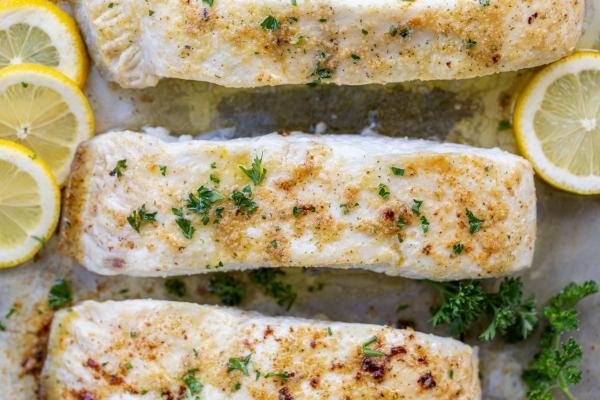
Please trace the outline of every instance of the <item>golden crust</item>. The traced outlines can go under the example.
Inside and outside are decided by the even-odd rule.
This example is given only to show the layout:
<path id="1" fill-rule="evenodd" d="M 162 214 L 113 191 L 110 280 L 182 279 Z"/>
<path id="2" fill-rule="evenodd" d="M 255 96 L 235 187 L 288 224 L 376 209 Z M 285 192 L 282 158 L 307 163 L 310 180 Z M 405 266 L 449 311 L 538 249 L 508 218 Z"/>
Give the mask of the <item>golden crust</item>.
<path id="1" fill-rule="evenodd" d="M 535 196 L 531 167 L 523 159 L 498 151 L 478 150 L 464 146 L 438 145 L 427 142 L 372 138 L 288 136 L 269 135 L 265 137 L 224 142 L 198 141 L 169 144 L 147 136 L 130 133 L 112 133 L 95 138 L 80 150 L 65 202 L 65 219 L 71 226 L 62 231 L 61 249 L 95 272 L 146 276 L 196 273 L 272 266 L 363 268 L 395 275 L 443 280 L 503 275 L 530 266 L 535 238 Z M 216 190 L 225 198 L 213 206 L 205 225 L 200 216 L 185 208 L 187 196 L 201 186 Z M 250 215 L 243 214 L 229 197 L 234 190 L 240 190 L 249 184 L 258 210 Z M 268 171 L 264 182 L 255 186 L 240 170 L 239 165 L 249 166 L 256 154 L 263 154 L 263 166 Z M 157 215 L 157 221 L 144 224 L 138 233 L 128 224 L 127 217 L 143 204 Z M 195 231 L 192 238 L 184 237 L 171 208 L 182 208 Z M 120 159 L 126 159 L 128 167 L 120 179 L 108 173 Z M 470 232 L 468 210 L 484 222 L 478 232 Z M 391 166 L 404 167 L 404 176 L 393 176 Z M 378 194 L 380 183 L 391 193 L 384 198 Z M 159 165 L 169 168 L 165 177 L 160 174 Z M 459 255 L 454 250 L 454 244 L 464 245 Z M 419 209 L 415 211 L 415 200 L 423 201 Z M 216 207 L 222 216 L 216 224 Z"/>
<path id="2" fill-rule="evenodd" d="M 78 148 L 75 154 L 71 167 L 71 171 L 68 183 L 63 198 L 63 204 L 62 217 L 59 236 L 60 234 L 59 250 L 64 253 L 72 255 L 75 259 L 81 259 L 83 256 L 83 248 L 80 240 L 83 236 L 84 227 L 86 223 L 84 219 L 89 190 L 89 179 L 91 175 L 91 168 L 94 163 L 94 156 L 93 152 L 88 151 L 89 145 L 83 142 Z"/>
<path id="3" fill-rule="evenodd" d="M 55 317 L 42 383 L 46 400 L 80 400 L 83 392 L 95 400 L 113 398 L 121 394 L 139 395 L 145 391 L 154 399 L 161 392 L 176 398 L 186 391 L 182 378 L 187 371 L 195 370 L 194 377 L 203 384 L 202 397 L 210 400 L 233 399 L 321 399 L 325 398 L 380 399 L 419 399 L 475 400 L 481 398 L 476 350 L 457 341 L 411 331 L 368 325 L 323 322 L 290 318 L 274 318 L 211 306 L 146 300 L 102 303 L 87 302 L 68 311 L 62 311 Z M 243 358 L 249 355 L 248 375 L 228 368 L 229 358 Z M 379 358 L 364 355 L 363 345 L 372 338 L 376 340 L 368 348 L 386 355 Z M 266 376 L 271 372 L 287 372 L 288 379 Z"/>

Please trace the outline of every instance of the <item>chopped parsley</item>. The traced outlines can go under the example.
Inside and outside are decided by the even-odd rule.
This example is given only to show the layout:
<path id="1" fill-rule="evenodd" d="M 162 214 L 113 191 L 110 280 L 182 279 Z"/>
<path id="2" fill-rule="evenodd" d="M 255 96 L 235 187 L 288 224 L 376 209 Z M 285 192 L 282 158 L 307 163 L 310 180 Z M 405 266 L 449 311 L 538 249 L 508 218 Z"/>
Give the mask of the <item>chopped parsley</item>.
<path id="1" fill-rule="evenodd" d="M 449 333 L 454 336 L 462 335 L 477 321 L 484 317 L 488 322 L 488 326 L 479 336 L 480 340 L 491 341 L 498 334 L 510 342 L 517 342 L 525 339 L 533 332 L 538 320 L 534 297 L 523 298 L 521 278 L 505 278 L 501 283 L 497 292 L 486 292 L 479 281 L 435 282 L 428 282 L 442 295 L 442 305 L 433 310 L 432 323 L 435 327 L 442 324 L 449 324 Z"/>
<path id="2" fill-rule="evenodd" d="M 301 43 L 304 38 L 302 37 L 304 36 L 297 36 L 290 39 L 289 43 L 293 45 L 297 45 Z"/>
<path id="3" fill-rule="evenodd" d="M 497 130 L 500 131 L 508 130 L 512 128 L 512 126 L 509 120 L 504 119 L 499 121 L 497 126 Z"/>
<path id="4" fill-rule="evenodd" d="M 416 215 L 420 215 L 421 214 L 420 209 L 423 202 L 422 200 L 413 199 L 413 203 L 411 208 L 412 212 Z"/>
<path id="5" fill-rule="evenodd" d="M 313 206 L 294 206 L 292 210 L 292 213 L 295 218 L 297 218 L 305 211 L 316 212 L 316 208 Z"/>
<path id="6" fill-rule="evenodd" d="M 389 187 L 386 185 L 382 183 L 378 185 L 378 192 L 379 196 L 385 199 L 387 199 L 388 198 L 390 194 Z"/>
<path id="7" fill-rule="evenodd" d="M 362 352 L 364 356 L 369 357 L 381 357 L 385 355 L 385 353 L 371 349 L 370 346 L 377 342 L 377 338 L 374 336 L 371 338 L 366 342 L 362 345 Z"/>
<path id="8" fill-rule="evenodd" d="M 351 54 L 351 58 L 356 61 L 358 61 L 362 58 L 359 55 L 355 54 Z"/>
<path id="9" fill-rule="evenodd" d="M 196 396 L 195 399 L 198 400 L 201 398 L 198 396 L 202 391 L 204 386 L 195 376 L 199 369 L 190 369 L 181 378 L 185 385 L 187 389 L 189 395 Z M 189 400 L 189 396 L 187 397 Z"/>
<path id="10" fill-rule="evenodd" d="M 460 242 L 453 245 L 453 253 L 456 255 L 460 255 L 462 252 L 464 248 L 464 245 Z"/>
<path id="11" fill-rule="evenodd" d="M 297 294 L 292 285 L 283 282 L 276 279 L 278 275 L 285 275 L 285 272 L 279 269 L 269 268 L 260 268 L 249 273 L 249 278 L 252 283 L 262 286 L 264 293 L 275 300 L 277 304 L 284 307 L 288 310 L 291 308 L 297 297 Z"/>
<path id="12" fill-rule="evenodd" d="M 279 21 L 274 17 L 270 15 L 266 17 L 260 25 L 263 29 L 273 31 L 279 29 L 280 25 Z"/>
<path id="13" fill-rule="evenodd" d="M 127 362 L 124 366 L 127 370 L 129 370 L 133 369 L 133 366 L 131 362 Z"/>
<path id="14" fill-rule="evenodd" d="M 239 167 L 246 176 L 251 179 L 254 185 L 259 185 L 264 179 L 266 175 L 267 171 L 262 165 L 263 155 L 259 156 L 261 157 L 255 156 L 252 163 L 251 168 L 247 169 L 243 166 L 240 165 Z"/>
<path id="15" fill-rule="evenodd" d="M 221 221 L 223 217 L 223 213 L 225 209 L 224 207 L 218 207 L 216 208 L 215 209 L 215 218 L 213 223 L 216 224 L 220 224 Z"/>
<path id="16" fill-rule="evenodd" d="M 244 284 L 231 275 L 223 273 L 218 273 L 212 277 L 209 283 L 209 292 L 219 297 L 221 302 L 222 303 L 228 306 L 235 306 L 240 304 L 245 297 L 246 291 Z"/>
<path id="17" fill-rule="evenodd" d="M 21 86 L 24 88 L 28 88 L 29 84 L 26 82 L 21 82 Z"/>
<path id="18" fill-rule="evenodd" d="M 252 200 L 253 193 L 252 192 L 252 188 L 248 185 L 240 191 L 236 189 L 230 196 L 230 198 L 238 209 L 238 212 L 243 215 L 250 216 L 258 209 L 257 203 Z"/>
<path id="19" fill-rule="evenodd" d="M 149 10 L 149 16 L 153 16 L 154 14 L 154 10 Z"/>
<path id="20" fill-rule="evenodd" d="M 270 372 L 264 375 L 265 378 L 275 377 L 284 380 L 282 381 L 287 381 L 289 378 L 289 373 L 285 371 L 281 371 L 279 372 Z"/>
<path id="21" fill-rule="evenodd" d="M 313 80 L 310 86 L 315 86 L 321 83 L 323 79 L 330 79 L 332 76 L 332 71 L 321 64 L 326 57 L 325 53 L 321 52 L 319 55 L 317 62 L 310 76 L 312 76 Z"/>
<path id="22" fill-rule="evenodd" d="M 127 169 L 127 163 L 126 159 L 121 159 L 123 160 L 118 160 L 116 166 L 110 171 L 109 175 L 112 176 L 120 177 L 123 175 L 123 171 Z"/>
<path id="23" fill-rule="evenodd" d="M 405 170 L 402 168 L 397 167 L 393 166 L 391 168 L 393 175 L 400 176 L 404 176 Z"/>
<path id="24" fill-rule="evenodd" d="M 142 225 L 151 222 L 155 222 L 156 218 L 157 212 L 151 213 L 147 211 L 144 203 L 141 207 L 136 210 L 132 211 L 132 212 L 127 218 L 128 222 L 135 231 L 139 233 Z"/>
<path id="25" fill-rule="evenodd" d="M 484 220 L 478 218 L 468 209 L 466 209 L 466 215 L 468 219 L 469 227 L 469 231 L 472 235 L 473 234 L 480 231 L 481 227 L 481 226 L 484 222 Z"/>
<path id="26" fill-rule="evenodd" d="M 339 206 L 342 211 L 343 214 L 346 215 L 350 212 L 347 204 L 345 202 L 344 204 L 340 204 Z"/>
<path id="27" fill-rule="evenodd" d="M 175 278 L 169 278 L 165 280 L 165 287 L 168 293 L 171 295 L 182 298 L 187 294 L 187 289 L 185 283 L 181 279 Z"/>
<path id="28" fill-rule="evenodd" d="M 407 26 L 405 26 L 400 29 L 399 33 L 402 38 L 406 38 L 410 36 L 412 32 L 412 31 L 411 27 Z"/>
<path id="29" fill-rule="evenodd" d="M 160 172 L 162 176 L 166 176 L 167 172 L 167 168 L 169 168 L 165 165 L 160 165 L 159 168 Z"/>
<path id="30" fill-rule="evenodd" d="M 210 7 L 212 7 L 214 3 L 214 0 L 202 0 L 203 3 L 206 4 Z"/>
<path id="31" fill-rule="evenodd" d="M 479 0 L 480 5 L 482 5 L 484 7 L 489 6 L 491 2 L 491 0 Z"/>
<path id="32" fill-rule="evenodd" d="M 402 229 L 407 225 L 405 219 L 401 217 L 400 216 L 396 222 L 396 227 L 399 227 L 397 228 Z"/>
<path id="33" fill-rule="evenodd" d="M 425 233 L 429 232 L 430 224 L 427 218 L 423 215 L 420 218 L 420 219 L 422 230 Z"/>
<path id="34" fill-rule="evenodd" d="M 466 49 L 471 49 L 475 47 L 477 43 L 476 41 L 469 38 L 464 42 L 465 44 Z"/>
<path id="35" fill-rule="evenodd" d="M 220 183 L 220 180 L 216 174 L 210 174 L 209 177 L 210 180 L 215 183 L 218 184 Z"/>
<path id="36" fill-rule="evenodd" d="M 297 0 L 291 0 L 291 4 L 294 6 L 297 6 Z"/>
<path id="37" fill-rule="evenodd" d="M 331 327 L 328 327 L 327 330 L 328 336 L 332 336 L 333 334 Z"/>
<path id="38" fill-rule="evenodd" d="M 212 162 L 210 165 L 210 168 L 215 169 L 217 168 L 217 164 L 216 162 Z"/>
<path id="39" fill-rule="evenodd" d="M 72 295 L 70 286 L 68 282 L 64 278 L 60 278 L 55 280 L 53 286 L 50 288 L 48 296 L 48 303 L 49 307 L 53 310 L 57 309 L 72 302 Z"/>
<path id="40" fill-rule="evenodd" d="M 279 248 L 278 247 L 278 244 L 276 240 L 272 240 L 270 246 L 275 249 Z"/>
<path id="41" fill-rule="evenodd" d="M 391 25 L 388 30 L 388 34 L 389 33 L 391 37 L 395 37 L 397 35 L 398 31 L 397 27 L 393 25 Z"/>
<path id="42" fill-rule="evenodd" d="M 172 208 L 172 213 L 177 217 L 176 222 L 184 236 L 188 239 L 192 239 L 196 229 L 192 225 L 190 220 L 186 218 L 183 212 L 182 208 Z"/>
<path id="43" fill-rule="evenodd" d="M 196 193 L 189 193 L 186 205 L 187 209 L 201 216 L 201 219 L 204 225 L 208 224 L 210 220 L 209 213 L 212 206 L 216 203 L 224 199 L 224 198 L 218 191 L 201 186 L 197 189 Z"/>
<path id="44" fill-rule="evenodd" d="M 569 284 L 558 294 L 550 299 L 547 305 L 543 308 L 542 313 L 546 324 L 539 341 L 539 351 L 530 363 L 528 368 L 522 375 L 529 388 L 527 395 L 528 400 L 547 400 L 554 399 L 554 391 L 560 391 L 566 399 L 576 399 L 568 387 L 579 383 L 582 377 L 582 372 L 577 365 L 582 357 L 582 351 L 580 346 L 572 337 L 563 342 L 563 336 L 569 331 L 577 330 L 579 326 L 579 313 L 576 308 L 577 303 L 586 297 L 598 292 L 598 284 L 593 281 L 588 281 L 579 285 L 574 283 Z"/>
<path id="45" fill-rule="evenodd" d="M 243 373 L 245 376 L 249 376 L 248 367 L 251 357 L 252 354 L 248 354 L 246 357 L 242 358 L 229 358 L 227 365 L 228 371 L 229 372 L 235 371 L 239 371 Z"/>

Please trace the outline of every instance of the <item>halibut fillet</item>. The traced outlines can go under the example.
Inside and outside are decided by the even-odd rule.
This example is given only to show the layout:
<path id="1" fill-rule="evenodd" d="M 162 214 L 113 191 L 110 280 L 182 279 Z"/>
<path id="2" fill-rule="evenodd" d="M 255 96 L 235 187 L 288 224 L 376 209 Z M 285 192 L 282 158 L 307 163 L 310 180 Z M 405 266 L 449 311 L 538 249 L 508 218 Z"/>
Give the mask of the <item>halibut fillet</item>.
<path id="1" fill-rule="evenodd" d="M 285 317 L 273 318 L 233 309 L 185 303 L 148 300 L 99 303 L 90 301 L 57 313 L 52 324 L 48 354 L 42 374 L 42 398 L 46 400 L 140 400 L 185 399 L 219 400 L 276 399 L 296 400 L 347 399 L 477 400 L 481 398 L 476 349 L 453 339 L 375 325 L 318 321 Z"/>
<path id="2" fill-rule="evenodd" d="M 167 142 L 152 136 L 129 132 L 111 132 L 84 143 L 78 148 L 64 202 L 60 249 L 94 272 L 108 275 L 163 276 L 270 267 L 316 267 L 359 268 L 407 277 L 446 280 L 500 276 L 531 266 L 536 228 L 536 200 L 532 169 L 527 160 L 497 149 L 484 149 L 419 140 L 347 135 L 320 136 L 299 134 L 266 136 L 222 141 Z"/>
<path id="3" fill-rule="evenodd" d="M 412 1 L 390 0 L 192 0 L 74 0 L 77 19 L 93 59 L 106 78 L 128 88 L 141 88 L 156 85 L 160 78 L 177 78 L 210 82 L 231 87 L 247 87 L 318 82 L 351 85 L 437 79 L 461 79 L 541 65 L 557 60 L 573 51 L 581 32 L 584 9 L 584 0 L 418 0 Z"/>

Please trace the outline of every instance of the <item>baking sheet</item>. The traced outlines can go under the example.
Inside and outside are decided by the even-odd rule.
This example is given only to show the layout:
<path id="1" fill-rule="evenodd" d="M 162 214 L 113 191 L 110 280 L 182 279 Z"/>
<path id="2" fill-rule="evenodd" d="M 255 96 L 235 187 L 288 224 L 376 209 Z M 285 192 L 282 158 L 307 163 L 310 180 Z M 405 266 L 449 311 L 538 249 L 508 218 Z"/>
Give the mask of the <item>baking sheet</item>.
<path id="1" fill-rule="evenodd" d="M 533 72 L 524 71 L 462 81 L 394 84 L 385 86 L 371 85 L 356 87 L 321 86 L 316 88 L 304 86 L 249 89 L 229 89 L 198 82 L 165 80 L 155 88 L 140 90 L 123 90 L 104 81 L 93 69 L 86 90 L 95 112 L 98 132 L 123 128 L 140 130 L 146 127 L 164 127 L 174 134 L 227 138 L 258 135 L 278 130 L 298 130 L 316 133 L 348 133 L 419 137 L 515 150 L 512 130 L 497 130 L 499 121 L 509 118 L 515 96 Z M 208 293 L 209 275 L 183 277 L 188 292 L 183 299 L 174 298 L 166 292 L 163 278 L 102 277 L 89 272 L 56 252 L 55 237 L 35 259 L 17 268 L 0 271 L 0 318 L 14 306 L 17 312 L 4 322 L 8 330 L 0 333 L 0 399 L 31 400 L 37 397 L 38 378 L 43 359 L 48 326 L 52 313 L 47 306 L 48 290 L 56 278 L 65 278 L 71 282 L 75 300 L 147 298 L 182 300 L 203 303 L 217 303 L 218 299 Z M 248 293 L 241 307 L 273 315 L 287 315 L 354 322 L 386 324 L 412 323 L 417 330 L 445 334 L 444 328 L 434 330 L 429 323 L 429 309 L 436 299 L 433 292 L 422 283 L 365 272 L 353 271 L 288 269 L 282 279 L 294 285 L 299 294 L 296 303 L 287 311 L 262 294 L 255 286 L 248 285 Z M 569 282 L 600 278 L 600 197 L 574 196 L 555 190 L 538 180 L 538 238 L 533 268 L 522 273 L 526 291 L 544 300 Z M 466 342 L 480 346 L 483 385 L 486 399 L 522 399 L 525 388 L 519 378 L 521 370 L 535 351 L 535 339 L 515 346 L 499 342 L 487 346 L 467 337 Z M 583 301 L 581 331 L 574 334 L 584 347 L 583 380 L 573 391 L 581 400 L 600 398 L 600 350 L 600 295 Z M 579 47 L 600 49 L 600 0 L 587 3 L 586 30 Z M 398 304 L 409 304 L 410 308 L 397 312 Z M 235 273 L 238 278 L 247 280 L 246 273 Z"/>

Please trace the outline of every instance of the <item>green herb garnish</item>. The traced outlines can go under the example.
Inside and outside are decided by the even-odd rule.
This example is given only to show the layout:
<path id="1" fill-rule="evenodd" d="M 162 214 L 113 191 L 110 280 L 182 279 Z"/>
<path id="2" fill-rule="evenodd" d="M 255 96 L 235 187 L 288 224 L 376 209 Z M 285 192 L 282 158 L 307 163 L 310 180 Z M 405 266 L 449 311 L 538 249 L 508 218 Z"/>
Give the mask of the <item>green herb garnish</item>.
<path id="1" fill-rule="evenodd" d="M 485 220 L 479 219 L 468 209 L 466 209 L 466 215 L 468 219 L 469 225 L 469 232 L 472 234 L 479 232 L 484 221 Z"/>
<path id="2" fill-rule="evenodd" d="M 195 376 L 199 369 L 189 369 L 181 379 L 184 383 L 187 389 L 189 395 L 196 396 L 194 400 L 198 400 L 201 398 L 198 396 L 202 391 L 204 386 Z"/>
<path id="3" fill-rule="evenodd" d="M 255 156 L 252 163 L 251 168 L 247 169 L 243 166 L 240 165 L 239 167 L 246 176 L 251 179 L 254 185 L 259 185 L 264 179 L 266 175 L 267 171 L 262 165 L 263 155 L 259 156 L 261 157 Z"/>
<path id="4" fill-rule="evenodd" d="M 231 275 L 223 273 L 218 273 L 212 277 L 209 283 L 209 292 L 219 297 L 222 303 L 229 306 L 235 306 L 240 304 L 245 297 L 246 291 L 244 284 Z"/>
<path id="5" fill-rule="evenodd" d="M 127 163 L 126 159 L 121 159 L 123 160 L 118 160 L 116 166 L 110 171 L 109 175 L 112 176 L 120 177 L 123 175 L 123 171 L 127 169 Z"/>
<path id="6" fill-rule="evenodd" d="M 464 245 L 461 243 L 457 243 L 453 245 L 453 253 L 456 255 L 460 255 L 462 252 L 464 248 Z"/>
<path id="7" fill-rule="evenodd" d="M 402 168 L 397 168 L 399 167 L 392 166 L 391 169 L 393 174 L 397 176 L 404 176 L 405 170 Z"/>
<path id="8" fill-rule="evenodd" d="M 127 218 L 128 222 L 135 231 L 139 233 L 142 225 L 151 222 L 155 222 L 156 218 L 157 212 L 151 213 L 147 212 L 146 208 L 144 203 L 141 207 L 136 210 L 132 211 L 132 212 Z"/>
<path id="9" fill-rule="evenodd" d="M 160 172 L 162 176 L 166 176 L 168 167 L 165 165 L 160 165 L 159 168 Z"/>
<path id="10" fill-rule="evenodd" d="M 524 299 L 522 291 L 522 283 L 520 278 L 504 278 L 497 292 L 485 292 L 480 281 L 438 282 L 428 282 L 442 295 L 442 305 L 435 309 L 431 320 L 434 326 L 449 324 L 449 331 L 451 335 L 456 336 L 463 334 L 475 322 L 485 315 L 490 324 L 479 336 L 480 340 L 491 341 L 498 334 L 510 342 L 522 341 L 529 336 L 536 326 L 538 320 L 534 296 Z"/>
<path id="11" fill-rule="evenodd" d="M 264 293 L 275 300 L 278 305 L 286 307 L 287 310 L 289 310 L 297 298 L 297 294 L 292 285 L 283 282 L 276 279 L 279 276 L 286 275 L 281 269 L 267 268 L 260 268 L 249 273 L 249 278 L 252 283 L 262 286 Z"/>
<path id="12" fill-rule="evenodd" d="M 423 202 L 422 200 L 413 199 L 413 203 L 411 209 L 414 214 L 419 215 L 420 215 L 420 209 Z"/>
<path id="13" fill-rule="evenodd" d="M 172 295 L 180 298 L 185 296 L 187 292 L 185 284 L 181 279 L 175 278 L 169 278 L 165 280 L 165 287 L 168 293 Z"/>
<path id="14" fill-rule="evenodd" d="M 70 286 L 68 282 L 64 278 L 60 278 L 55 281 L 53 285 L 50 289 L 48 296 L 48 304 L 51 309 L 55 310 L 59 308 L 72 302 L 72 295 Z"/>
<path id="15" fill-rule="evenodd" d="M 598 284 L 593 281 L 587 281 L 580 285 L 573 283 L 569 284 L 558 294 L 550 299 L 547 305 L 543 308 L 542 313 L 546 325 L 540 338 L 539 351 L 530 363 L 528 368 L 522 375 L 529 388 L 527 395 L 528 400 L 553 400 L 555 391 L 561 392 L 566 399 L 576 400 L 569 387 L 580 382 L 582 376 L 582 372 L 577 365 L 580 361 L 582 356 L 582 349 L 572 337 L 563 342 L 563 336 L 570 331 L 577 330 L 579 326 L 579 313 L 575 307 L 582 299 L 598 292 Z"/>
<path id="16" fill-rule="evenodd" d="M 228 361 L 227 366 L 228 368 L 228 372 L 234 371 L 236 370 L 242 372 L 245 376 L 249 376 L 248 367 L 251 357 L 252 354 L 248 354 L 246 357 L 242 358 L 230 358 Z"/>
<path id="17" fill-rule="evenodd" d="M 373 350 L 369 347 L 373 344 L 377 342 L 377 338 L 374 336 L 362 345 L 362 349 L 363 355 L 367 356 L 368 357 L 381 357 L 385 355 L 385 353 L 379 351 Z"/>
<path id="18" fill-rule="evenodd" d="M 252 189 L 249 185 L 240 190 L 234 190 L 230 197 L 230 198 L 238 209 L 238 212 L 249 217 L 258 209 L 257 203 L 252 200 L 253 192 L 252 194 Z"/>
<path id="19" fill-rule="evenodd" d="M 263 29 L 273 31 L 279 29 L 280 25 L 279 21 L 274 17 L 270 15 L 266 17 L 260 25 Z"/>
<path id="20" fill-rule="evenodd" d="M 275 377 L 284 380 L 282 381 L 287 381 L 289 378 L 289 373 L 285 371 L 282 371 L 278 372 L 270 372 L 264 375 L 265 378 Z"/>
<path id="21" fill-rule="evenodd" d="M 430 223 L 427 218 L 423 215 L 420 217 L 421 227 L 423 232 L 426 233 L 429 231 L 430 227 Z"/>
<path id="22" fill-rule="evenodd" d="M 195 232 L 195 228 L 191 224 L 191 220 L 187 219 L 184 214 L 182 208 L 176 209 L 178 208 L 172 208 L 172 213 L 177 217 L 176 222 L 184 236 L 188 239 L 192 239 Z"/>
<path id="23" fill-rule="evenodd" d="M 378 185 L 378 192 L 379 196 L 385 199 L 387 199 L 388 198 L 390 194 L 389 187 L 386 185 L 382 183 Z"/>

